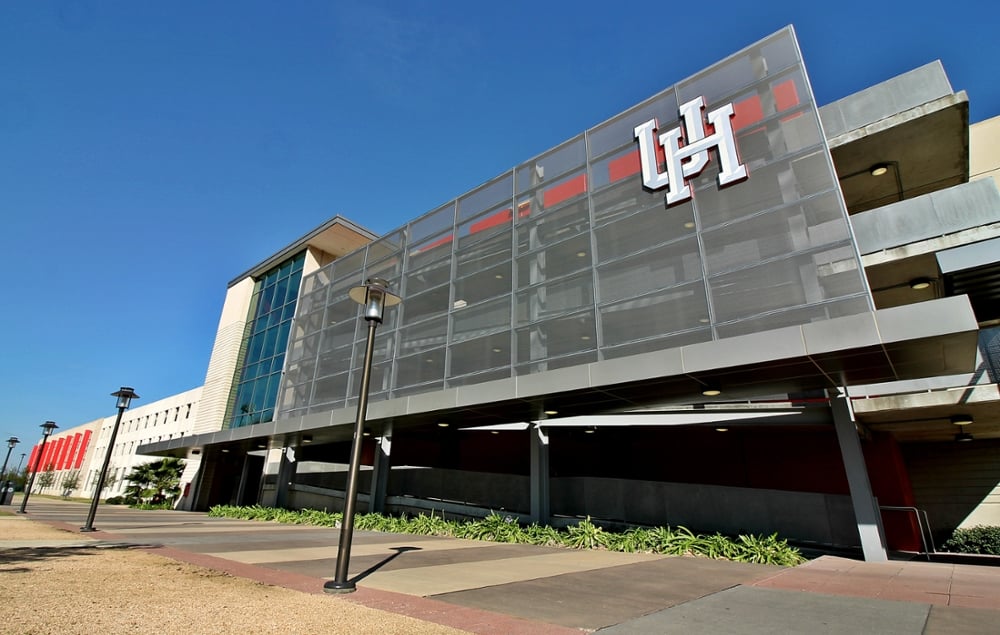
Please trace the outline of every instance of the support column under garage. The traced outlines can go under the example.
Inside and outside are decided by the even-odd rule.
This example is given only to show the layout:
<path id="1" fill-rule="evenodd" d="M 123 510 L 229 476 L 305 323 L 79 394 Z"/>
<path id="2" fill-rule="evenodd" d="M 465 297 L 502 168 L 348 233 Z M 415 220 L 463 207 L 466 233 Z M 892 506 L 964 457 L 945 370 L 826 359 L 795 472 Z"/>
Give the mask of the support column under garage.
<path id="1" fill-rule="evenodd" d="M 550 497 L 550 478 L 549 437 L 547 432 L 536 423 L 529 429 L 530 445 L 530 512 L 532 521 L 542 524 L 548 524 L 551 516 Z"/>
<path id="2" fill-rule="evenodd" d="M 883 562 L 888 560 L 886 540 L 880 520 L 878 504 L 873 494 L 851 406 L 846 396 L 831 397 L 831 405 L 836 433 L 847 477 L 851 499 L 865 561 L 874 562 Z"/>
<path id="3" fill-rule="evenodd" d="M 370 493 L 369 506 L 369 513 L 383 513 L 385 509 L 385 504 L 387 493 L 387 488 L 391 467 L 392 425 L 387 424 L 381 437 L 377 440 Z"/>

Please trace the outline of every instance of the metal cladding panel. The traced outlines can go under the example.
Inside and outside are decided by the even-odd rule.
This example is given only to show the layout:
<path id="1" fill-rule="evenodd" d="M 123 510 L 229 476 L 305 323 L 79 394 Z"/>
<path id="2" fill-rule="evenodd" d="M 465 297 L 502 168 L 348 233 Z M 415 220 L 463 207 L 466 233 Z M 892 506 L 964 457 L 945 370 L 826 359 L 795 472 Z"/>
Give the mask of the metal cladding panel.
<path id="1" fill-rule="evenodd" d="M 366 328 L 358 328 L 360 307 L 347 297 L 350 288 L 373 276 L 385 278 L 404 303 L 388 310 L 376 337 L 371 392 L 372 401 L 405 397 L 510 378 L 528 382 L 533 374 L 873 311 L 872 304 L 814 100 L 792 27 L 787 27 L 614 117 L 499 176 L 306 278 L 302 286 L 312 294 L 295 318 L 277 417 L 282 418 L 352 406 L 360 383 Z"/>

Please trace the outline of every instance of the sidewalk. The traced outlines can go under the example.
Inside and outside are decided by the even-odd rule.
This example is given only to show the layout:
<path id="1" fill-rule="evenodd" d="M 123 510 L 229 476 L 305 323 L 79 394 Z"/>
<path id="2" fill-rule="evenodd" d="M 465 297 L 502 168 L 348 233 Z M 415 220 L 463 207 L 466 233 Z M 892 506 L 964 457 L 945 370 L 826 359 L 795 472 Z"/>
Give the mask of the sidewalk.
<path id="1" fill-rule="evenodd" d="M 477 633 L 703 633 L 987 633 L 1000 631 L 1000 568 L 919 562 L 868 563 L 826 556 L 792 569 L 711 560 L 489 543 L 436 537 L 355 532 L 350 574 L 360 590 L 346 598 L 353 602 Z M 100 531 L 67 542 L 99 541 L 142 545 L 150 552 L 270 584 L 320 594 L 324 579 L 330 579 L 335 569 L 338 533 L 335 529 L 211 518 L 204 513 L 135 510 L 114 506 L 100 506 L 95 524 Z M 76 532 L 87 514 L 86 504 L 31 498 L 28 517 Z M 0 536 L 0 549 L 29 547 L 5 543 Z"/>

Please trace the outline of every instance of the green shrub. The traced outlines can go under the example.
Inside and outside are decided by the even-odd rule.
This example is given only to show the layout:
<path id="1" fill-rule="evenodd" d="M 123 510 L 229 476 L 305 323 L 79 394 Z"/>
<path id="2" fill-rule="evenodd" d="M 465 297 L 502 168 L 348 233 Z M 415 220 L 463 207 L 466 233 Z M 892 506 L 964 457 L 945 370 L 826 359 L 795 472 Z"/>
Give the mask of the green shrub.
<path id="1" fill-rule="evenodd" d="M 487 517 L 466 523 L 456 531 L 456 537 L 478 540 L 508 543 L 528 543 L 516 517 L 491 512 Z"/>
<path id="2" fill-rule="evenodd" d="M 107 498 L 104 502 L 104 504 L 119 505 L 124 503 L 124 497 L 118 496 Z"/>
<path id="3" fill-rule="evenodd" d="M 585 520 L 580 521 L 578 524 L 567 527 L 567 535 L 563 543 L 570 547 L 580 549 L 594 549 L 606 546 L 609 542 L 609 535 L 605 534 L 602 528 L 597 526 L 592 523 L 588 515 Z"/>
<path id="4" fill-rule="evenodd" d="M 970 528 L 960 528 L 955 530 L 950 538 L 944 543 L 943 548 L 948 551 L 958 553 L 994 555 L 1000 555 L 1000 526 L 986 526 L 981 525 Z"/>
<path id="5" fill-rule="evenodd" d="M 549 526 L 534 524 L 522 528 L 516 516 L 492 512 L 484 518 L 465 522 L 448 521 L 432 512 L 408 518 L 402 515 L 397 517 L 375 513 L 355 515 L 355 526 L 357 530 L 444 536 L 498 542 L 568 547 L 582 549 L 604 549 L 626 552 L 649 552 L 678 556 L 687 555 L 784 566 L 793 566 L 806 561 L 797 550 L 775 536 L 740 535 L 736 540 L 717 533 L 713 535 L 696 534 L 685 527 L 632 528 L 622 533 L 607 531 L 593 523 L 589 516 L 562 531 Z M 340 527 L 342 513 L 307 509 L 298 511 L 264 507 L 257 505 L 247 507 L 219 505 L 209 509 L 209 516 L 333 527 Z M 996 553 L 1000 551 L 1000 527 L 980 527 L 961 532 L 987 535 L 994 551 L 972 551 L 972 553 Z"/>
<path id="6" fill-rule="evenodd" d="M 542 546 L 563 546 L 563 534 L 558 530 L 552 527 L 545 525 L 540 525 L 533 523 L 524 529 L 523 533 L 527 543 Z"/>

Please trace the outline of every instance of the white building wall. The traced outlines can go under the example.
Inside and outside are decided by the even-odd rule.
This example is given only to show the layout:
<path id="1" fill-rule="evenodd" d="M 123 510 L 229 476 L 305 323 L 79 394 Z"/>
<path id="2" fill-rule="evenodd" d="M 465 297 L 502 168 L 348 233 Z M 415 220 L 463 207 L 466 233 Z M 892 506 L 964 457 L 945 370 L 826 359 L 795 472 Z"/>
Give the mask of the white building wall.
<path id="1" fill-rule="evenodd" d="M 993 178 L 1000 188 L 1000 115 L 987 120 L 970 125 L 969 132 L 970 174 L 970 180 L 982 178 Z"/>
<path id="2" fill-rule="evenodd" d="M 198 417 L 195 422 L 193 430 L 195 434 L 214 432 L 223 429 L 225 415 L 233 384 L 234 376 L 240 360 L 240 354 L 254 288 L 254 280 L 248 277 L 228 289 L 210 359 L 202 394 Z"/>
<path id="3" fill-rule="evenodd" d="M 137 448 L 143 444 L 169 440 L 192 434 L 199 409 L 202 390 L 200 387 L 150 403 L 134 407 L 124 412 L 110 459 L 106 480 L 113 480 L 112 485 L 107 485 L 101 495 L 102 499 L 120 496 L 127 485 L 125 478 L 134 466 L 158 460 L 162 457 L 135 454 Z M 88 453 L 88 465 L 81 481 L 82 493 L 88 497 L 92 496 L 118 413 L 100 420 L 99 429 Z M 197 462 L 189 460 L 182 478 L 182 492 L 185 483 L 189 483 L 197 470 Z"/>
<path id="4" fill-rule="evenodd" d="M 32 491 L 49 495 L 59 495 L 64 494 L 71 497 L 83 496 L 82 489 L 88 464 L 93 453 L 98 427 L 103 420 L 99 419 L 94 421 L 67 429 L 57 429 L 46 442 L 46 451 L 55 452 L 61 441 L 69 446 L 62 453 L 50 455 L 46 461 L 39 465 L 39 471 L 35 478 Z M 41 487 L 40 481 L 49 464 L 63 468 L 54 470 L 52 483 L 47 487 Z M 68 488 L 64 486 L 66 479 L 78 475 L 78 486 Z M 74 448 L 74 438 L 80 434 L 80 441 Z M 42 439 L 38 439 L 34 446 L 40 445 Z M 29 470 L 34 468 L 35 464 L 31 463 L 28 467 Z M 12 472 L 17 465 L 8 466 Z M 31 458 L 29 448 L 28 455 L 27 462 Z M 86 432 L 91 432 L 88 440 Z M 83 452 L 82 461 L 78 459 Z M 80 468 L 75 466 L 80 462 Z"/>

